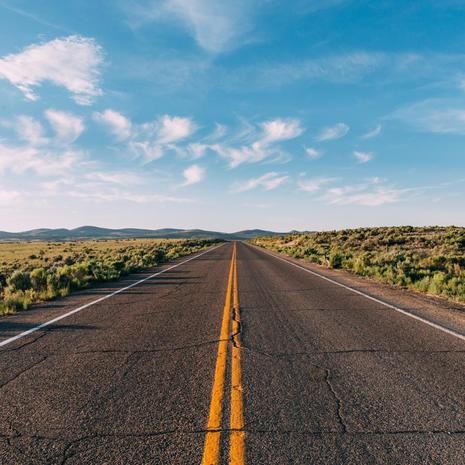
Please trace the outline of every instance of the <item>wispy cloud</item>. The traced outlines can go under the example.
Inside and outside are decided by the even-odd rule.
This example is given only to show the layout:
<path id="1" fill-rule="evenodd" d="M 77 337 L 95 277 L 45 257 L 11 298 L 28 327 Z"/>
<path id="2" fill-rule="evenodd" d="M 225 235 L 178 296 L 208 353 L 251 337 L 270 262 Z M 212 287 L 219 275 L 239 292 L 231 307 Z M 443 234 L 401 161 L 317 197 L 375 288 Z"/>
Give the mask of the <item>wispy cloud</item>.
<path id="1" fill-rule="evenodd" d="M 297 184 L 298 184 L 299 190 L 306 192 L 313 193 L 319 192 L 325 185 L 332 183 L 337 180 L 337 178 L 329 177 L 317 177 L 319 178 L 300 179 Z"/>
<path id="2" fill-rule="evenodd" d="M 220 156 L 228 160 L 230 167 L 234 168 L 244 163 L 256 163 L 268 159 L 281 159 L 287 155 L 279 148 L 279 143 L 299 137 L 304 131 L 299 120 L 293 119 L 276 119 L 263 122 L 256 126 L 246 122 L 243 130 L 229 141 L 209 145 L 209 148 Z"/>
<path id="3" fill-rule="evenodd" d="M 146 0 L 139 3 L 136 8 L 131 4 L 131 10 L 127 9 L 133 24 L 137 25 L 149 22 L 176 22 L 185 28 L 201 48 L 211 53 L 220 53 L 237 47 L 248 40 L 248 36 L 253 27 L 251 19 L 257 6 L 257 0 L 237 0 L 233 2 L 212 0 Z"/>
<path id="4" fill-rule="evenodd" d="M 14 127 L 19 138 L 30 145 L 36 146 L 41 145 L 47 144 L 49 140 L 44 133 L 44 129 L 41 123 L 36 119 L 30 116 L 24 115 L 19 115 L 13 124 L 9 123 L 6 123 L 5 126 L 10 127 Z"/>
<path id="5" fill-rule="evenodd" d="M 374 158 L 374 154 L 370 152 L 368 152 L 354 151 L 353 154 L 354 158 L 356 159 L 358 163 L 363 164 L 367 163 L 373 159 Z"/>
<path id="6" fill-rule="evenodd" d="M 322 154 L 322 150 L 318 150 L 312 147 L 308 147 L 304 149 L 308 157 L 313 160 L 320 158 Z"/>
<path id="7" fill-rule="evenodd" d="M 68 30 L 61 26 L 50 22 L 45 20 L 37 15 L 22 9 L 8 5 L 4 3 L 0 3 L 0 8 L 3 8 L 16 14 L 29 19 L 42 25 L 66 32 L 70 32 Z"/>
<path id="8" fill-rule="evenodd" d="M 379 124 L 376 126 L 371 130 L 362 135 L 361 138 L 366 140 L 367 139 L 371 139 L 376 137 L 380 135 L 382 131 L 382 125 Z"/>
<path id="9" fill-rule="evenodd" d="M 21 91 L 28 100 L 37 100 L 38 97 L 34 89 L 38 87 L 44 82 L 48 81 L 69 91 L 77 103 L 83 105 L 90 105 L 94 99 L 103 93 L 99 85 L 101 67 L 103 63 L 103 50 L 93 39 L 79 36 L 70 36 L 39 44 L 32 44 L 19 53 L 8 55 L 0 58 L 0 79 L 7 80 Z"/>
<path id="10" fill-rule="evenodd" d="M 194 164 L 187 168 L 183 172 L 184 181 L 182 186 L 187 186 L 198 183 L 204 180 L 206 175 L 206 169 L 198 165 Z"/>
<path id="11" fill-rule="evenodd" d="M 267 191 L 275 189 L 288 181 L 289 176 L 285 175 L 275 172 L 269 172 L 259 177 L 251 178 L 242 182 L 238 183 L 233 187 L 233 191 L 238 192 L 243 192 L 258 188 L 262 188 Z"/>
<path id="12" fill-rule="evenodd" d="M 160 158 L 168 151 L 173 151 L 177 153 L 181 150 L 178 144 L 183 143 L 193 135 L 197 129 L 197 125 L 192 118 L 188 117 L 165 115 L 161 116 L 157 119 L 140 124 L 133 124 L 131 120 L 121 113 L 111 109 L 107 109 L 102 112 L 95 112 L 93 115 L 94 120 L 108 129 L 118 142 L 124 142 L 132 152 L 143 159 L 147 162 L 153 161 Z M 193 145 L 192 149 L 198 157 L 201 156 L 201 148 Z"/>
<path id="13" fill-rule="evenodd" d="M 445 99 L 428 99 L 400 108 L 391 115 L 392 118 L 397 119 L 419 131 L 443 134 L 465 134 L 465 102 L 460 99 L 453 100 Z"/>
<path id="14" fill-rule="evenodd" d="M 62 143 L 69 144 L 73 143 L 85 130 L 85 126 L 82 118 L 71 113 L 52 109 L 48 109 L 45 113 L 45 116 L 54 130 L 58 141 Z"/>
<path id="15" fill-rule="evenodd" d="M 112 134 L 119 140 L 123 140 L 127 139 L 131 136 L 132 124 L 130 120 L 122 114 L 114 110 L 110 109 L 107 109 L 102 112 L 95 112 L 93 115 L 94 120 L 99 123 L 107 127 Z"/>
<path id="16" fill-rule="evenodd" d="M 330 204 L 343 205 L 355 205 L 371 207 L 376 207 L 386 204 L 390 204 L 398 202 L 402 200 L 402 196 L 409 190 L 390 187 L 377 186 L 372 184 L 361 184 L 359 185 L 349 185 L 341 187 L 333 187 L 327 190 L 324 195 L 324 199 Z"/>
<path id="17" fill-rule="evenodd" d="M 331 127 L 327 127 L 323 129 L 317 137 L 317 140 L 321 142 L 329 141 L 339 139 L 343 137 L 348 133 L 350 129 L 348 125 L 344 123 L 339 123 Z"/>
<path id="18" fill-rule="evenodd" d="M 170 150 L 175 152 L 179 151 L 178 143 L 184 141 L 188 138 L 196 131 L 197 127 L 192 118 L 166 115 L 163 116 L 154 121 L 144 123 L 135 127 L 133 133 L 131 140 L 129 145 L 133 152 L 141 156 L 147 161 L 153 161 L 163 156 L 165 152 Z"/>
<path id="19" fill-rule="evenodd" d="M 106 183 L 119 185 L 123 186 L 134 185 L 141 185 L 144 181 L 143 177 L 134 173 L 129 172 L 125 171 L 93 171 L 84 175 L 85 180 L 101 183 Z"/>
<path id="20" fill-rule="evenodd" d="M 10 172 L 16 174 L 23 173 L 30 171 L 42 176 L 59 176 L 73 169 L 79 164 L 83 162 L 85 158 L 83 152 L 70 148 L 65 150 L 55 151 L 51 149 L 38 148 L 30 145 L 26 146 L 18 145 L 8 145 L 0 142 L 0 173 Z"/>

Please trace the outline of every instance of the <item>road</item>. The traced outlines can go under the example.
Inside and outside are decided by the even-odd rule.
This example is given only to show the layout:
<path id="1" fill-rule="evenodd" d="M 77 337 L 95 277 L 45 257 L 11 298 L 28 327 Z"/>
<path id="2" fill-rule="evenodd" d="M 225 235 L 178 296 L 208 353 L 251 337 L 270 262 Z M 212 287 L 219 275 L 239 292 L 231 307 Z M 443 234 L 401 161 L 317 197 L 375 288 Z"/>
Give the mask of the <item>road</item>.
<path id="1" fill-rule="evenodd" d="M 0 321 L 0 405 L 0 465 L 149 464 L 259 465 L 318 464 L 460 465 L 465 463 L 465 340 L 457 337 L 312 274 L 249 245 L 228 243 L 171 268 L 164 266 L 160 274 L 101 301 L 92 303 L 135 280 L 103 286 Z M 36 331 L 37 326 L 85 304 L 91 305 Z M 34 331 L 15 340 L 10 339 L 28 330 Z"/>

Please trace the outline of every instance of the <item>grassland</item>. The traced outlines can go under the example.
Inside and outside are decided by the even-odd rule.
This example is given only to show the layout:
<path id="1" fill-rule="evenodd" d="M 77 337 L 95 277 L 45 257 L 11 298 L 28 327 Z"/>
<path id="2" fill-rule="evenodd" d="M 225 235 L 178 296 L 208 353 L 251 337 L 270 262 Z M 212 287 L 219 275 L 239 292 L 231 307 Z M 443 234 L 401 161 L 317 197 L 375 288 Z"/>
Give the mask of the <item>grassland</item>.
<path id="1" fill-rule="evenodd" d="M 292 234 L 284 236 L 256 238 L 250 241 L 256 245 L 274 250 L 296 258 L 300 258 L 335 269 L 339 268 L 389 284 L 448 298 L 455 301 L 465 302 L 465 228 L 453 227 L 382 227 L 301 234 Z"/>
<path id="2" fill-rule="evenodd" d="M 92 240 L 69 242 L 16 242 L 0 243 L 0 315 L 27 309 L 31 304 L 68 295 L 73 290 L 87 287 L 93 283 L 119 279 L 122 276 L 148 268 L 175 258 L 187 255 L 202 249 L 219 241 L 202 239 L 183 240 L 127 239 L 125 240 Z"/>

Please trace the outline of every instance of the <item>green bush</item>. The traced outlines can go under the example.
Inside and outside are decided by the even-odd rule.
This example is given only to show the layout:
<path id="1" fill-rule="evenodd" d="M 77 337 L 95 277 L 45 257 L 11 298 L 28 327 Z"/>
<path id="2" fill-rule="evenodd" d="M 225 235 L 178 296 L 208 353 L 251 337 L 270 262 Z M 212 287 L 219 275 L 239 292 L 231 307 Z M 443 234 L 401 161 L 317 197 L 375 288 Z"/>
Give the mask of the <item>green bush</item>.
<path id="1" fill-rule="evenodd" d="M 86 246 L 64 258 L 62 254 L 54 256 L 49 266 L 46 257 L 42 258 L 43 267 L 28 269 L 29 263 L 22 269 L 3 272 L 0 268 L 0 314 L 11 313 L 28 308 L 31 303 L 38 302 L 68 295 L 72 290 L 84 288 L 94 282 L 109 281 L 118 279 L 124 275 L 157 265 L 171 259 L 184 256 L 216 243 L 216 240 L 185 240 L 177 241 L 168 240 L 142 243 L 133 246 L 126 241 L 121 242 L 124 246 L 117 249 L 95 249 Z M 38 253 L 39 257 L 43 257 L 45 252 L 41 249 Z"/>
<path id="2" fill-rule="evenodd" d="M 259 246 L 269 248 L 296 258 L 304 258 L 312 262 L 337 269 L 343 269 L 390 284 L 442 296 L 459 301 L 465 301 L 465 228 L 451 227 L 437 227 L 415 228 L 410 226 L 398 227 L 364 228 L 349 230 L 294 234 L 279 236 L 256 238 L 251 242 Z"/>
<path id="3" fill-rule="evenodd" d="M 24 291 L 31 288 L 32 285 L 31 280 L 30 273 L 17 270 L 7 280 L 7 284 L 9 288 L 13 291 Z"/>

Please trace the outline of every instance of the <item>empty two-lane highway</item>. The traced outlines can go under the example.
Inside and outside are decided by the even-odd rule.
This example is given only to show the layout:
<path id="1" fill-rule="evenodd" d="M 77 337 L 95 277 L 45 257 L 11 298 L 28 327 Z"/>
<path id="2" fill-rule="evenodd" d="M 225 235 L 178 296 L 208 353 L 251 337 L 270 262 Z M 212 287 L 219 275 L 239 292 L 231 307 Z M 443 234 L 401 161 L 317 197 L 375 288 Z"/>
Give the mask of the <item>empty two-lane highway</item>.
<path id="1" fill-rule="evenodd" d="M 50 305 L 0 320 L 0 388 L 0 465 L 53 464 L 162 464 L 245 465 L 330 464 L 460 465 L 465 463 L 465 340 L 406 315 L 243 243 L 228 243 L 183 262 L 117 294 L 113 292 L 135 281 L 90 290 Z M 82 309 L 44 327 L 38 326 L 77 309 Z"/>

